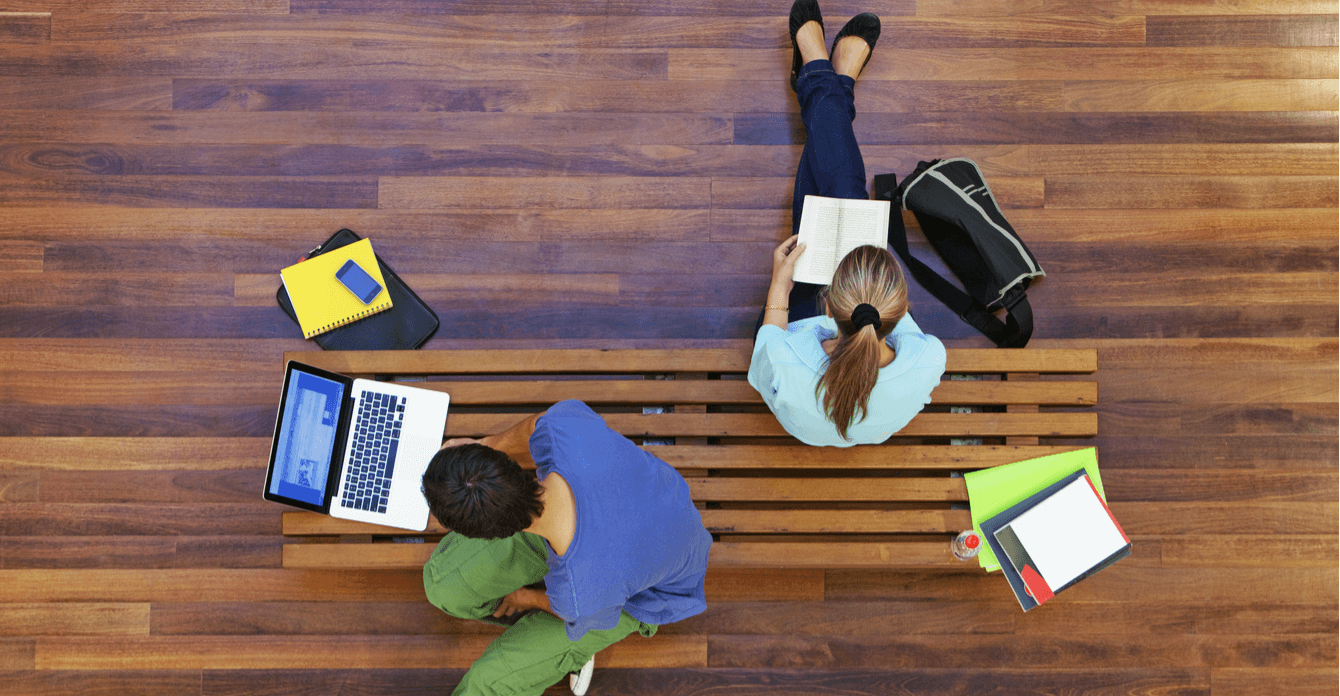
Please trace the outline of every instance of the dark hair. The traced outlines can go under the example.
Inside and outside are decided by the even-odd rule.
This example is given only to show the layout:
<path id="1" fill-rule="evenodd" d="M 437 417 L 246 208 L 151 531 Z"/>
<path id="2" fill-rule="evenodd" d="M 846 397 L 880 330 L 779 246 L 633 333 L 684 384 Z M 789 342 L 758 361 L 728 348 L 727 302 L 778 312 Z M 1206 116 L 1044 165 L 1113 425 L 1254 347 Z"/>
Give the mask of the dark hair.
<path id="1" fill-rule="evenodd" d="M 440 450 L 432 459 L 423 476 L 423 490 L 431 512 L 444 526 L 469 538 L 494 539 L 510 537 L 530 526 L 543 510 L 540 485 L 533 472 L 528 472 L 503 452 L 480 444 L 471 443 Z"/>
<path id="2" fill-rule="evenodd" d="M 868 245 L 855 248 L 841 260 L 830 285 L 822 292 L 824 301 L 839 330 L 839 336 L 824 373 L 816 384 L 816 396 L 841 437 L 846 439 L 850 426 L 866 417 L 868 403 L 879 376 L 879 346 L 908 311 L 906 282 L 901 267 L 888 249 Z M 871 304 L 879 313 L 881 328 L 868 324 L 858 328 L 852 321 L 852 313 L 861 304 Z"/>

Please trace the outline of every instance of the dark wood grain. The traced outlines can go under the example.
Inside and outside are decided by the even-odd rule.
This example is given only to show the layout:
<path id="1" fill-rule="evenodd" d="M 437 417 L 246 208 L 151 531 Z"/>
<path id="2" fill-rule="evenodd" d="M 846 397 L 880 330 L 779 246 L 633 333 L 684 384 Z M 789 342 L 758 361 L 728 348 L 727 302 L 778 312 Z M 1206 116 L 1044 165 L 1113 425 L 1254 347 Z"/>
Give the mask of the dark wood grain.
<path id="1" fill-rule="evenodd" d="M 1202 143 L 1331 143 L 1338 122 L 1334 111 L 1310 111 L 1306 112 L 1092 113 L 981 112 L 937 114 L 858 114 L 854 126 L 859 142 L 875 144 L 909 144 L 925 142 L 958 143 L 1009 143 L 1023 139 L 1041 144 Z M 804 143 L 802 124 L 786 116 L 742 115 L 735 119 L 734 143 L 745 145 L 770 145 Z"/>
<path id="2" fill-rule="evenodd" d="M 1145 17 L 1145 43 L 1150 46 L 1337 46 L 1337 24 L 1335 15 L 1301 15 L 1251 15 L 1245 16 L 1223 15 L 1192 16 L 1158 15 Z"/>
<path id="3" fill-rule="evenodd" d="M 0 673 L 8 691 L 15 696 L 59 696 L 72 693 L 86 694 L 90 696 L 176 696 L 199 693 L 201 678 L 201 670 L 123 670 L 39 671 L 30 669 L 22 671 L 8 670 Z"/>
<path id="4" fill-rule="evenodd" d="M 51 38 L 51 14 L 42 12 L 22 13 L 15 13 L 7 12 L 0 15 L 0 40 L 13 43 L 48 43 Z"/>

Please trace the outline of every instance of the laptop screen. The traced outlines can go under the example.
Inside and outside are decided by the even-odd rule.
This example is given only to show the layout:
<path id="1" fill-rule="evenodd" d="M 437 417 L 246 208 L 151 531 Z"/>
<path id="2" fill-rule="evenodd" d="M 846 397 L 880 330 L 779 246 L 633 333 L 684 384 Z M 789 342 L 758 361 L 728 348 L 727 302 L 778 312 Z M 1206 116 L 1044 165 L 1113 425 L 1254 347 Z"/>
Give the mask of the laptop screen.
<path id="1" fill-rule="evenodd" d="M 274 468 L 268 493 L 321 506 L 324 502 L 345 387 L 342 383 L 292 369 L 282 410 L 283 415 L 277 437 Z"/>

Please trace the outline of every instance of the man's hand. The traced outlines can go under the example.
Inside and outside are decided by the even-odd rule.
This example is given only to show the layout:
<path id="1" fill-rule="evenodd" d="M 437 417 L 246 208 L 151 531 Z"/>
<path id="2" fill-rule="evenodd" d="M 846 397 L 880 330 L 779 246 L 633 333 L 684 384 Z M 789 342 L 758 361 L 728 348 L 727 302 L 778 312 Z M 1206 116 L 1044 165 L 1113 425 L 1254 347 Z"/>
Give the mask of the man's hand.
<path id="1" fill-rule="evenodd" d="M 440 449 L 445 449 L 467 444 L 480 444 L 479 440 L 468 438 L 454 438 L 445 441 Z"/>
<path id="2" fill-rule="evenodd" d="M 523 587 L 510 593 L 503 598 L 493 615 L 496 619 L 533 609 L 548 609 L 547 596 L 542 604 L 534 595 L 545 595 L 541 591 Z"/>

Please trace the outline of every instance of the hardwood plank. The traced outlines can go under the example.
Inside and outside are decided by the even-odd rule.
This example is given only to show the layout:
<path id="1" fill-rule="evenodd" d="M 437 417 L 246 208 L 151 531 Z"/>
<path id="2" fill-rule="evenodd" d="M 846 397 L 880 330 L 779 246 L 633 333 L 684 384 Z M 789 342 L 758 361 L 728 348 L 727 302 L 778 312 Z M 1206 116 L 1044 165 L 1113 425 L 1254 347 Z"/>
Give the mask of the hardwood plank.
<path id="1" fill-rule="evenodd" d="M 1334 295 L 1337 278 L 1336 272 L 1262 273 L 1210 272 L 1203 276 L 1167 277 L 1163 274 L 1133 272 L 1110 278 L 1105 282 L 1099 281 L 1096 273 L 1078 273 L 1046 279 L 1046 287 L 1074 300 L 1074 306 L 1101 307 L 1126 304 L 1131 301 L 1133 289 L 1147 294 L 1139 299 L 1142 307 L 1204 305 L 1207 297 L 1220 296 L 1225 285 L 1231 284 L 1252 295 L 1255 302 L 1261 305 L 1325 304 L 1327 296 Z M 1072 200 L 1077 205 L 1108 207 L 1107 203 Z M 1053 303 L 1044 300 L 1032 302 L 1037 306 L 1049 308 Z M 1075 292 L 1080 288 L 1091 288 L 1091 296 Z M 1145 200 L 1150 205 L 1158 205 L 1158 201 Z M 1170 184 L 1167 188 L 1178 188 Z"/>
<path id="2" fill-rule="evenodd" d="M 446 41 L 420 42 L 409 46 L 379 41 L 335 41 L 315 43 L 290 33 L 259 43 L 246 37 L 197 40 L 182 48 L 163 41 L 95 41 L 33 45 L 0 45 L 0 72 L 7 76 L 87 76 L 99 74 L 117 77 L 172 77 L 181 76 L 225 78 L 243 75 L 259 78 L 320 79 L 344 78 L 354 73 L 365 79 L 438 79 L 468 64 L 472 79 L 513 79 L 521 73 L 532 79 L 568 80 L 593 79 L 665 79 L 668 58 L 665 50 L 609 49 L 547 49 L 543 46 L 508 47 L 504 46 L 466 47 Z"/>
<path id="3" fill-rule="evenodd" d="M 1240 46 L 1245 47 L 1268 46 L 1337 46 L 1337 24 L 1334 14 L 1294 14 L 1260 15 L 1255 13 L 1248 15 L 1219 15 L 1185 16 L 1153 15 L 1145 18 L 1145 41 L 1147 46 Z"/>
<path id="4" fill-rule="evenodd" d="M 453 403 L 460 405 L 532 404 L 545 405 L 568 399 L 576 399 L 591 404 L 761 404 L 762 400 L 757 391 L 743 380 L 681 381 L 634 379 L 621 380 L 451 381 L 413 383 L 415 387 L 450 393 Z M 934 389 L 935 403 L 994 404 L 1021 403 L 1076 406 L 1096 404 L 1097 400 L 1097 382 L 1042 382 L 1026 383 L 944 381 Z"/>
<path id="5" fill-rule="evenodd" d="M 175 566 L 175 554 L 178 542 L 176 538 L 157 536 L 117 536 L 111 534 L 104 536 L 55 537 L 51 536 L 29 537 L 14 536 L 0 539 L 0 550 L 3 554 L 4 567 L 8 569 L 37 568 L 167 568 Z"/>
<path id="6" fill-rule="evenodd" d="M 280 531 L 280 511 L 274 503 L 262 502 L 247 504 L 227 503 L 157 504 L 86 504 L 12 503 L 0 507 L 0 529 L 9 536 L 85 536 L 194 535 L 227 534 L 252 535 L 274 534 Z"/>
<path id="7" fill-rule="evenodd" d="M 346 226 L 356 231 L 377 230 L 378 240 L 413 239 L 425 245 L 484 240 L 522 242 L 575 240 L 596 241 L 634 241 L 648 236 L 665 241 L 706 241 L 710 215 L 707 211 L 662 209 L 612 210 L 454 210 L 422 212 L 362 210 L 125 209 L 11 208 L 0 222 L 0 238 L 17 237 L 23 245 L 39 241 L 70 242 L 95 236 L 106 241 L 177 241 L 187 238 L 202 246 L 227 245 L 253 240 L 287 248 L 287 256 L 275 256 L 279 263 L 293 263 L 332 232 Z M 398 257 L 389 257 L 391 267 L 401 271 Z"/>
<path id="8" fill-rule="evenodd" d="M 0 473 L 0 502 L 37 502 L 40 485 L 39 477 L 33 471 L 17 471 Z"/>
<path id="9" fill-rule="evenodd" d="M 96 364 L 101 371 L 141 371 L 262 372 L 269 368 L 277 379 L 282 377 L 282 364 L 273 358 L 280 351 L 301 349 L 307 345 L 302 339 L 213 341 L 206 344 L 190 339 L 98 340 L 24 338 L 0 340 L 0 364 L 18 366 L 25 370 L 49 372 L 78 371 Z"/>
<path id="10" fill-rule="evenodd" d="M 6 119 L 0 123 L 0 136 L 6 142 L 158 144 L 226 144 L 294 146 L 335 142 L 349 147 L 431 146 L 469 146 L 565 143 L 567 147 L 598 145 L 731 145 L 731 120 L 724 116 L 705 114 L 637 114 L 385 113 L 339 112 L 330 114 L 295 112 L 108 112 L 5 111 Z"/>
<path id="11" fill-rule="evenodd" d="M 748 339 L 730 342 L 730 346 L 716 349 L 594 350 L 570 349 L 497 351 L 493 350 L 415 351 L 342 351 L 334 352 L 292 351 L 284 353 L 284 359 L 301 359 L 311 365 L 348 374 L 481 374 L 590 373 L 747 372 L 751 343 Z M 952 349 L 947 352 L 947 373 L 1002 373 L 1006 372 L 1089 373 L 1097 370 L 1097 350 L 1060 348 L 1046 351 L 1030 350 Z"/>
<path id="12" fill-rule="evenodd" d="M 732 569 L 774 568 L 791 569 L 816 569 L 886 565 L 901 567 L 942 567 L 971 572 L 974 568 L 961 563 L 950 553 L 947 542 L 850 543 L 827 542 L 786 542 L 752 543 L 720 542 L 713 545 L 710 567 Z M 283 547 L 283 567 L 287 569 L 320 570 L 346 569 L 373 570 L 413 569 L 421 567 L 431 554 L 433 546 L 422 544 L 288 544 Z"/>
<path id="13" fill-rule="evenodd" d="M 234 406 L 160 405 L 110 405 L 64 406 L 17 404 L 0 404 L 0 436 L 47 437 L 112 437 L 127 436 L 150 437 L 258 437 L 273 433 L 275 404 Z"/>
<path id="14" fill-rule="evenodd" d="M 1196 543 L 1193 537 L 1168 538 L 1162 541 L 1164 566 L 1192 566 L 1321 567 L 1325 568 L 1334 567 L 1337 549 L 1336 538 L 1324 536 L 1289 536 L 1279 535 L 1265 536 L 1232 535 L 1217 537 L 1212 549 L 1206 544 Z"/>
<path id="15" fill-rule="evenodd" d="M 1222 176 L 1243 175 L 1310 176 L 1337 166 L 1340 150 L 1335 143 L 1206 144 L 1190 145 L 1145 145 L 1132 143 L 1120 145 L 1029 145 L 1028 150 L 1029 173 L 1041 176 L 1128 174 L 1165 176 L 1178 175 Z M 1243 219 L 1243 212 L 1226 210 L 1200 214 L 1199 218 L 1186 219 L 1186 213 L 1179 212 L 1175 215 L 1190 231 L 1204 226 L 1206 220 L 1213 219 L 1223 227 L 1230 227 L 1230 221 Z M 1284 224 L 1296 226 L 1311 216 L 1327 212 L 1301 209 L 1282 215 L 1272 212 L 1271 216 Z M 1155 212 L 1130 211 L 1142 217 L 1142 226 L 1158 223 Z M 1012 214 L 1012 218 L 1040 214 L 1029 211 Z M 1269 230 L 1260 228 L 1257 234 L 1269 234 Z M 1234 236 L 1233 241 L 1244 241 Z"/>
<path id="16" fill-rule="evenodd" d="M 537 304 L 552 296 L 561 296 L 567 301 L 583 304 L 618 304 L 619 278 L 614 274 L 447 275 L 443 274 L 406 274 L 401 278 L 428 305 L 447 305 L 453 302 L 466 303 L 500 303 Z M 233 278 L 233 295 L 238 305 L 268 306 L 276 302 L 275 295 L 282 282 L 276 274 L 238 274 Z"/>
<path id="17" fill-rule="evenodd" d="M 1104 465 L 1108 467 L 1135 466 L 1142 468 L 1165 466 L 1170 468 L 1247 469 L 1267 469 L 1300 470 L 1334 468 L 1338 462 L 1328 435 L 1262 435 L 1258 434 L 1236 435 L 1191 435 L 1169 437 L 1152 435 L 1144 438 L 1130 438 L 1126 436 L 1100 436 L 1089 442 L 1105 452 Z"/>
<path id="18" fill-rule="evenodd" d="M 195 40 L 245 37 L 252 40 L 285 39 L 306 32 L 355 36 L 366 39 L 394 37 L 402 42 L 449 41 L 455 45 L 527 47 L 611 47 L 600 41 L 611 23 L 604 17 L 558 13 L 545 15 L 545 21 L 537 21 L 537 14 L 398 14 L 300 14 L 216 13 L 212 12 L 126 13 L 89 11 L 61 13 L 55 20 L 54 35 L 58 41 L 154 40 L 159 41 L 188 36 Z M 772 36 L 769 45 L 777 44 L 776 36 Z M 646 47 L 635 43 L 626 47 Z"/>
<path id="19" fill-rule="evenodd" d="M 904 145 L 924 142 L 997 144 L 1012 143 L 1066 144 L 1291 143 L 1324 143 L 1333 141 L 1338 119 L 1334 110 L 1301 112 L 1277 111 L 1251 112 L 1135 112 L 1093 113 L 1004 112 L 926 113 L 909 114 L 887 113 L 858 113 L 853 126 L 859 144 Z M 804 142 L 803 124 L 789 116 L 741 114 L 734 119 L 734 143 L 738 145 L 784 145 Z"/>
<path id="20" fill-rule="evenodd" d="M 1067 436 L 1093 435 L 1097 432 L 1097 414 L 1081 413 L 1008 414 L 994 413 L 956 414 L 922 413 L 896 433 L 895 437 L 984 437 L 1014 435 Z M 786 432 L 770 414 L 609 414 L 604 418 L 611 428 L 627 436 L 769 437 L 786 437 Z M 449 417 L 446 437 L 475 437 L 502 432 L 526 414 L 503 415 L 460 414 Z"/>
<path id="21" fill-rule="evenodd" d="M 12 696 L 61 696 L 74 693 L 90 696 L 176 696 L 199 693 L 201 678 L 201 670 L 119 670 L 39 671 L 29 670 L 0 672 L 0 678 Z"/>
<path id="22" fill-rule="evenodd" d="M 1241 568 L 1229 573 L 1220 568 L 1159 568 L 1119 562 L 1069 589 L 1055 599 L 1058 605 L 1077 603 L 1138 603 L 1185 602 L 1187 597 L 1195 597 L 1206 602 L 1237 604 L 1258 603 L 1262 604 L 1335 603 L 1337 577 L 1335 571 L 1312 568 L 1259 569 Z M 1010 590 L 994 576 L 952 572 L 837 569 L 825 571 L 825 600 L 873 600 L 884 598 L 900 600 L 962 598 L 965 592 L 1004 602 L 1013 600 Z"/>
<path id="23" fill-rule="evenodd" d="M 1259 470 L 1226 470 L 1124 469 L 1104 478 L 1105 494 L 1112 501 L 1254 501 L 1265 502 L 1288 501 L 1303 502 L 1307 501 L 1330 502 L 1340 496 L 1335 475 L 1327 472 Z"/>
<path id="24" fill-rule="evenodd" d="M 99 143 L 74 142 L 66 143 L 19 143 L 0 147 L 0 167 L 14 174 L 59 175 L 70 173 L 149 176 L 404 176 L 408 177 L 453 176 L 452 183 L 463 183 L 463 177 L 573 176 L 698 177 L 712 175 L 771 174 L 793 169 L 799 154 L 793 146 L 755 147 L 724 144 L 675 147 L 656 145 L 593 145 L 573 147 L 530 145 L 398 145 L 386 147 L 316 143 L 296 145 L 253 144 L 145 143 L 111 146 Z M 506 202 L 502 206 L 525 207 L 519 203 Z M 655 199 L 648 199 L 646 207 L 656 207 Z"/>
<path id="25" fill-rule="evenodd" d="M 967 499 L 967 491 L 961 478 L 947 478 L 847 479 L 841 478 L 815 479 L 727 478 L 723 477 L 701 478 L 687 477 L 687 481 L 694 500 L 727 501 L 854 501 L 961 501 Z M 734 512 L 723 512 L 718 516 L 728 519 L 736 517 Z M 831 518 L 836 524 L 844 515 L 834 514 Z M 787 515 L 779 515 L 779 521 L 786 519 Z M 861 490 L 852 490 L 857 485 Z"/>
<path id="26" fill-rule="evenodd" d="M 594 0 L 584 0 L 580 2 L 560 2 L 531 4 L 521 7 L 496 0 L 471 0 L 446 6 L 422 0 L 397 0 L 393 3 L 374 7 L 351 0 L 290 0 L 289 5 L 293 13 L 323 13 L 358 14 L 387 12 L 398 14 L 475 14 L 532 12 L 545 14 L 564 13 L 579 15 L 598 15 L 604 12 L 605 3 Z"/>
<path id="27" fill-rule="evenodd" d="M 81 471 L 49 470 L 41 472 L 42 502 L 53 503 L 154 503 L 161 502 L 184 503 L 238 503 L 254 501 L 256 491 L 264 489 L 265 471 L 260 460 L 252 468 L 239 470 L 177 471 Z"/>
<path id="28" fill-rule="evenodd" d="M 1334 110 L 1337 100 L 1337 82 L 1332 80 L 1163 80 L 1155 81 L 1065 82 L 1061 88 L 1065 111 L 1082 112 L 1147 112 L 1318 111 Z"/>
<path id="29" fill-rule="evenodd" d="M 299 571 L 280 569 L 207 569 L 34 569 L 0 570 L 0 603 L 21 602 L 199 602 L 312 601 L 313 588 L 320 588 L 322 602 L 373 601 L 423 601 L 422 568 L 411 571 Z"/>
<path id="30" fill-rule="evenodd" d="M 989 16 L 1024 16 L 1034 14 L 1118 14 L 1125 13 L 1145 15 L 1254 15 L 1284 13 L 1324 13 L 1334 11 L 1323 0 L 1214 0 L 1189 4 L 1172 0 L 1100 0 L 1096 2 L 1085 0 L 1030 0 L 1026 2 L 1007 2 L 1003 0 L 991 0 L 987 2 L 960 0 L 921 0 L 918 4 L 918 15 L 935 15 L 960 12 L 968 9 Z"/>
<path id="31" fill-rule="evenodd" d="M 1330 668 L 1282 666 L 1284 667 L 1252 668 L 1226 667 L 1213 669 L 1210 676 L 1213 696 L 1251 696 L 1261 694 L 1284 693 L 1300 696 L 1312 696 L 1333 693 L 1337 678 L 1337 669 Z"/>
<path id="32" fill-rule="evenodd" d="M 660 628 L 658 634 L 821 636 L 937 635 L 975 634 L 980 635 L 1007 635 L 1015 632 L 1020 621 L 1018 608 L 1001 602 L 869 602 L 786 603 L 736 602 L 710 604 L 704 613 Z"/>
<path id="33" fill-rule="evenodd" d="M 51 39 L 51 14 L 47 12 L 14 12 L 6 11 L 0 13 L 0 41 L 15 43 L 40 44 L 49 43 Z"/>
<path id="34" fill-rule="evenodd" d="M 271 446 L 271 435 L 252 438 L 153 438 L 131 437 L 103 438 L 46 438 L 6 437 L 4 448 L 0 448 L 0 469 L 26 468 L 56 470 L 175 470 L 179 469 L 212 470 L 254 469 L 267 459 Z"/>
<path id="35" fill-rule="evenodd" d="M 880 48 L 880 59 L 871 61 L 861 75 L 863 85 L 886 80 L 1107 80 L 1118 74 L 1128 80 L 1205 79 L 1334 79 L 1340 75 L 1335 47 L 1274 48 L 1203 47 L 1108 47 L 1068 48 Z M 761 75 L 784 81 L 789 51 L 744 49 L 669 49 L 668 79 L 673 80 L 755 80 Z M 986 16 L 984 3 L 965 13 L 975 17 Z M 1083 12 L 1087 16 L 1107 13 Z M 1139 14 L 1120 12 L 1113 15 Z"/>
<path id="36" fill-rule="evenodd" d="M 1252 531 L 1261 534 L 1333 534 L 1336 530 L 1336 520 L 1332 518 L 1337 511 L 1336 503 L 1315 502 L 1301 503 L 1287 502 L 1235 503 L 1135 502 L 1115 502 L 1110 506 L 1128 534 L 1190 535 L 1199 534 L 1222 534 L 1232 529 L 1231 516 L 1236 515 L 1241 519 L 1251 514 L 1253 521 Z M 1190 517 L 1177 518 L 1179 513 Z"/>
<path id="37" fill-rule="evenodd" d="M 172 82 L 166 78 L 86 78 L 65 76 L 58 80 L 18 77 L 0 77 L 0 94 L 4 95 L 6 108 L 18 110 L 167 110 L 172 108 Z"/>
<path id="38" fill-rule="evenodd" d="M 0 605 L 0 635 L 56 636 L 63 635 L 147 635 L 149 631 L 150 608 L 148 604 L 100 603 L 75 603 L 47 604 L 19 603 Z"/>
<path id="39" fill-rule="evenodd" d="M 1337 206 L 1336 178 L 1323 176 L 1275 177 L 1250 176 L 1227 177 L 1050 177 L 1047 181 L 1045 206 L 1056 208 L 1285 208 L 1312 207 L 1333 208 Z"/>
<path id="40" fill-rule="evenodd" d="M 711 206 L 715 209 L 725 208 L 729 209 L 790 208 L 794 190 L 794 176 L 788 177 L 747 177 L 713 178 L 711 182 Z M 1042 207 L 1044 199 L 1044 180 L 1039 177 L 996 177 L 991 180 L 992 191 L 1003 208 L 1010 209 L 1017 208 Z"/>
<path id="41" fill-rule="evenodd" d="M 98 0 L 40 0 L 16 0 L 7 5 L 17 10 L 27 10 L 69 12 L 112 12 L 116 13 L 192 12 L 231 12 L 253 14 L 287 14 L 289 3 L 285 0 L 226 0 L 222 2 L 202 2 L 198 0 Z"/>
<path id="42" fill-rule="evenodd" d="M 1030 616 L 1028 622 L 1019 622 L 1015 632 L 1040 634 L 1077 633 L 1119 634 L 1134 633 L 1259 635 L 1322 634 L 1335 631 L 1336 609 L 1326 604 L 1243 604 L 1207 606 L 1175 601 L 1154 603 L 1065 603 L 1056 605 L 1046 615 Z"/>
<path id="43" fill-rule="evenodd" d="M 6 295 L 0 299 L 0 305 L 27 305 L 38 306 L 61 305 L 94 305 L 229 306 L 233 304 L 233 282 L 225 275 L 181 274 L 110 274 L 46 272 L 39 275 L 33 274 L 17 275 L 8 281 Z"/>
<path id="44" fill-rule="evenodd" d="M 712 667 L 854 668 L 911 665 L 926 668 L 967 668 L 997 660 L 1017 667 L 1043 670 L 1072 667 L 1077 655 L 1101 655 L 1105 665 L 1114 668 L 1140 668 L 1320 666 L 1334 663 L 1332 653 L 1337 640 L 1327 635 L 1276 637 L 1240 636 L 1090 635 L 1076 637 L 1016 635 L 1005 648 L 997 637 L 964 635 L 942 636 L 833 637 L 785 636 L 712 636 L 710 644 Z"/>
<path id="45" fill-rule="evenodd" d="M 31 638 L 0 638 L 0 670 L 25 670 L 34 669 L 35 640 Z"/>
<path id="46" fill-rule="evenodd" d="M 61 380 L 53 382 L 50 373 L 14 371 L 0 374 L 0 403 L 52 404 L 111 403 L 134 404 L 219 404 L 238 405 L 263 403 L 278 400 L 278 385 L 272 375 L 216 375 L 182 372 L 70 372 Z"/>
<path id="47" fill-rule="evenodd" d="M 116 641 L 70 637 L 37 637 L 36 668 L 46 670 L 87 669 L 280 669 L 292 665 L 295 657 L 301 655 L 306 668 L 327 669 L 413 668 L 428 663 L 465 669 L 479 656 L 493 636 L 148 636 L 122 638 Z M 601 654 L 611 667 L 647 666 L 670 667 L 706 666 L 707 638 L 667 636 L 648 640 L 640 637 L 615 644 Z"/>
<path id="48" fill-rule="evenodd" d="M 0 240 L 0 270 L 9 273 L 26 273 L 41 272 L 43 268 L 43 247 L 39 242 L 19 240 Z"/>
<path id="49" fill-rule="evenodd" d="M 711 205 L 709 182 L 706 178 L 528 177 L 459 178 L 455 177 L 382 177 L 379 184 L 378 207 L 385 209 L 475 208 L 497 206 L 526 207 L 572 207 L 637 208 L 642 206 L 673 208 L 703 208 Z"/>
<path id="50" fill-rule="evenodd" d="M 204 178 L 167 176 L 121 177 L 81 176 L 76 175 L 41 178 L 0 174 L 0 205 L 11 206 L 36 205 L 144 207 L 343 208 L 371 208 L 377 205 L 377 185 L 375 180 L 331 177 L 294 179 L 271 177 L 216 177 Z"/>
<path id="51" fill-rule="evenodd" d="M 363 636 L 428 635 L 484 635 L 495 637 L 503 632 L 503 627 L 451 617 L 425 601 L 412 602 L 349 602 L 338 605 L 314 602 L 203 603 L 197 602 L 153 604 L 152 631 L 153 635 L 359 635 Z"/>

